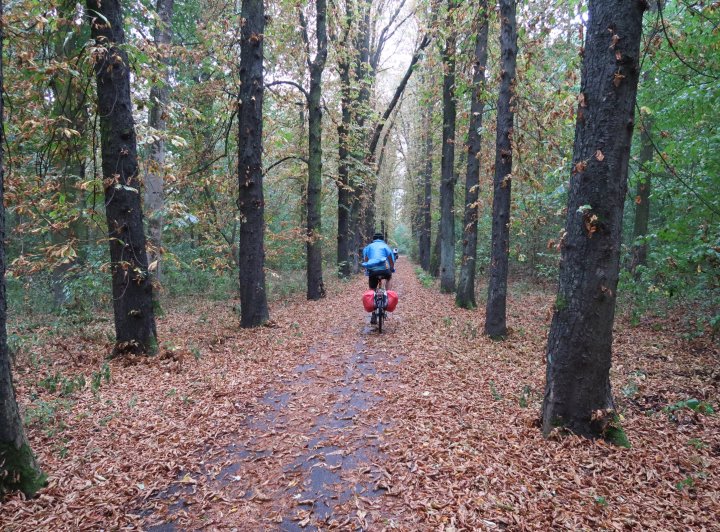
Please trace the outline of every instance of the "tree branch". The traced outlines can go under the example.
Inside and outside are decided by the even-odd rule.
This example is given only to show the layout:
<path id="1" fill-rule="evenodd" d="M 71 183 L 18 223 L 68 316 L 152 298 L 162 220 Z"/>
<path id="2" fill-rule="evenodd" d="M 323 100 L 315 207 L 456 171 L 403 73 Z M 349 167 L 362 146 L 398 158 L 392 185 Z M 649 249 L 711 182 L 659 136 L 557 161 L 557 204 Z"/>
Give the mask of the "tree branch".
<path id="1" fill-rule="evenodd" d="M 383 50 L 386 43 L 398 29 L 400 27 L 412 16 L 412 13 L 409 14 L 388 34 L 404 6 L 407 0 L 401 0 L 385 26 L 381 31 L 375 44 L 375 48 L 370 63 L 374 71 L 377 67 Z"/>
<path id="2" fill-rule="evenodd" d="M 263 176 L 270 172 L 272 169 L 286 161 L 291 160 L 298 160 L 303 162 L 307 165 L 309 163 L 307 159 L 299 156 L 287 156 L 275 162 L 268 167 L 263 171 Z"/>
<path id="3" fill-rule="evenodd" d="M 298 15 L 300 23 L 301 29 L 301 36 L 305 46 L 306 52 L 306 59 L 308 68 L 312 68 L 311 57 L 311 52 L 308 33 L 307 22 L 303 12 L 302 7 L 298 4 Z"/>
<path id="4" fill-rule="evenodd" d="M 307 90 L 298 83 L 293 81 L 285 80 L 277 80 L 279 81 L 274 81 L 265 85 L 266 88 L 270 88 L 277 85 L 283 85 L 283 84 L 292 86 L 299 90 L 303 94 L 308 101 L 309 97 L 309 94 Z"/>
<path id="5" fill-rule="evenodd" d="M 720 215 L 720 211 L 716 210 L 713 205 L 696 191 L 690 184 L 685 181 L 667 159 L 664 153 L 660 150 L 649 131 L 647 133 L 647 137 L 655 153 L 657 154 L 670 175 L 676 179 L 688 190 L 703 204 L 712 212 L 717 215 Z M 640 109 L 636 102 L 636 107 L 640 120 L 641 126 L 644 130 L 645 126 Z"/>
<path id="6" fill-rule="evenodd" d="M 405 74 L 398 86 L 392 99 L 382 116 L 381 120 L 377 123 L 369 145 L 369 158 L 373 157 L 382 133 L 385 124 L 395 108 L 401 97 L 414 70 L 415 65 L 418 63 L 423 51 L 430 43 L 432 39 L 428 33 L 423 38 L 420 44 L 416 50 Z"/>
<path id="7" fill-rule="evenodd" d="M 666 38 L 668 44 L 673 53 L 681 63 L 691 70 L 700 75 L 707 77 L 711 79 L 716 80 L 720 79 L 720 77 L 709 74 L 700 70 L 687 62 L 681 57 L 676 49 L 673 44 L 672 40 L 667 32 L 667 27 L 663 15 L 662 7 L 662 3 L 660 1 L 658 4 L 658 11 L 662 25 L 662 30 Z"/>

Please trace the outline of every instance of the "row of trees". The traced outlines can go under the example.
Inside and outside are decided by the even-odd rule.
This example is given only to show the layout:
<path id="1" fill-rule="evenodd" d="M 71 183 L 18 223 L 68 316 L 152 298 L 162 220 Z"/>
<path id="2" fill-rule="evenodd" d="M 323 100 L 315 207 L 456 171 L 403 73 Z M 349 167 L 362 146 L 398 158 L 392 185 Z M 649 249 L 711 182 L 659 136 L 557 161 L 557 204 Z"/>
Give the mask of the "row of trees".
<path id="1" fill-rule="evenodd" d="M 717 289 L 717 200 L 711 196 L 718 159 L 712 147 L 717 135 L 699 102 L 720 97 L 711 87 L 714 55 L 695 51 L 713 49 L 712 14 L 704 5 L 677 3 L 656 11 L 641 48 L 642 3 L 591 3 L 587 12 L 574 0 L 553 3 L 501 1 L 497 9 L 483 1 L 321 0 L 304 5 L 290 0 L 228 2 L 155 0 L 86 2 L 24 0 L 7 16 L 10 114 L 7 163 L 12 170 L 7 189 L 12 282 L 49 272 L 57 308 L 66 309 L 93 285 L 102 295 L 102 271 L 111 271 L 117 352 L 152 353 L 158 341 L 154 318 L 160 286 L 169 290 L 179 270 L 192 280 L 206 269 L 232 272 L 241 300 L 241 326 L 254 327 L 268 320 L 268 280 L 304 267 L 308 299 L 324 296 L 323 266 L 334 260 L 341 278 L 359 270 L 357 251 L 380 223 L 417 257 L 422 267 L 440 277 L 441 290 L 455 293 L 458 306 L 476 307 L 476 272 L 489 274 L 485 331 L 494 338 L 507 335 L 505 311 L 509 267 L 553 277 L 558 273 L 555 249 L 561 250 L 560 286 L 549 343 L 544 431 L 562 423 L 580 434 L 605 435 L 614 424 L 608 374 L 612 325 L 617 291 L 624 203 L 639 205 L 631 266 L 639 286 L 694 276 L 694 287 Z M 644 140 L 635 170 L 637 196 L 625 198 L 632 130 L 639 117 Z M 400 77 L 383 74 L 386 52 L 417 32 Z M 649 221 L 650 175 L 657 175 L 664 172 L 657 218 Z M 694 124 L 680 123 L 686 108 L 666 96 L 674 91 L 693 103 Z M 635 91 L 641 70 L 648 90 L 635 114 Z M 460 168 L 466 173 L 465 187 L 456 187 Z M 687 220 L 678 221 L 677 210 L 687 207 Z M 456 138 L 467 130 L 467 150 Z M 677 156 L 691 148 L 693 162 Z M 667 251 L 683 243 L 686 254 Z M 133 31 L 123 32 L 123 21 L 131 21 Z M 575 152 L 569 151 L 575 122 Z M 671 264 L 670 272 L 652 264 Z M 665 232 L 648 233 L 653 224 Z M 326 244 L 335 234 L 338 247 Z M 487 247 L 477 235 L 488 234 Z M 147 216 L 147 243 L 142 212 Z"/>
<path id="2" fill-rule="evenodd" d="M 583 50 L 583 65 L 565 230 L 560 245 L 562 254 L 558 295 L 548 343 L 546 391 L 543 406 L 543 432 L 547 435 L 555 426 L 565 426 L 577 434 L 606 437 L 615 426 L 614 408 L 609 379 L 613 323 L 619 272 L 621 234 L 640 62 L 640 47 L 644 4 L 621 2 L 591 2 L 588 14 L 588 33 Z M 515 0 L 499 0 L 500 43 L 499 78 L 492 211 L 491 247 L 485 333 L 497 339 L 507 336 L 506 311 L 508 275 L 515 118 L 514 109 L 519 105 L 516 80 L 517 32 Z M 446 292 L 455 292 L 455 238 L 453 206 L 455 177 L 454 151 L 456 120 L 455 83 L 456 33 L 450 32 L 443 53 L 443 134 L 440 195 L 439 267 L 440 289 Z M 477 206 L 479 135 L 484 106 L 477 95 L 484 87 L 488 24 L 487 5 L 480 5 L 480 10 L 469 123 L 464 236 L 464 263 L 473 262 L 472 276 L 466 270 L 461 277 L 464 286 L 457 293 L 457 305 L 474 307 L 474 261 L 476 256 Z M 457 3 L 448 0 L 449 23 Z"/>
<path id="3" fill-rule="evenodd" d="M 701 210 L 703 237 L 694 240 L 696 273 L 691 296 L 712 313 L 701 320 L 712 328 L 718 328 L 717 307 L 710 306 L 701 287 L 718 291 L 718 258 L 717 203 L 695 188 L 707 190 L 708 179 L 689 179 L 674 168 L 652 137 L 654 111 L 644 107 L 636 113 L 636 95 L 641 71 L 645 65 L 646 98 L 655 100 L 657 110 L 668 104 L 655 99 L 662 75 L 694 79 L 705 92 L 715 76 L 703 53 L 693 49 L 684 33 L 676 41 L 667 35 L 673 29 L 663 18 L 663 4 L 653 6 L 648 36 L 642 40 L 643 14 L 646 4 L 590 3 L 588 13 L 578 12 L 578 19 L 587 18 L 578 39 L 568 38 L 564 45 L 576 43 L 583 61 L 582 78 L 577 98 L 575 140 L 572 158 L 561 166 L 572 169 L 569 184 L 560 186 L 568 192 L 564 228 L 558 239 L 547 242 L 561 251 L 559 287 L 548 345 L 546 390 L 543 407 L 543 433 L 562 425 L 579 434 L 616 439 L 622 443 L 622 431 L 618 429 L 609 379 L 613 325 L 620 272 L 625 203 L 633 206 L 627 262 L 636 294 L 650 283 L 666 280 L 666 264 L 648 264 L 648 241 L 659 236 L 649 232 L 650 182 L 654 171 L 653 156 L 657 153 L 673 178 L 702 204 L 692 201 L 686 212 Z M 498 339 L 507 335 L 506 306 L 511 226 L 518 216 L 511 214 L 511 186 L 517 177 L 512 156 L 528 151 L 519 141 L 529 120 L 542 121 L 537 116 L 515 115 L 531 102 L 526 80 L 516 78 L 517 40 L 515 2 L 500 2 L 495 161 L 491 213 L 486 216 L 491 228 L 485 333 Z M 455 92 L 455 34 L 450 35 L 443 56 L 443 145 L 439 198 L 440 218 L 435 251 L 430 251 L 429 225 L 425 220 L 429 194 L 418 193 L 414 220 L 419 259 L 424 268 L 440 278 L 441 291 L 454 292 L 456 256 L 453 247 L 458 238 L 452 204 L 456 165 L 452 163 L 456 113 Z M 472 256 L 462 254 L 461 265 L 474 261 L 479 200 L 470 193 L 477 189 L 476 144 L 483 112 L 470 97 L 465 216 L 462 234 L 463 246 L 472 250 Z M 677 17 L 696 32 L 693 36 L 704 50 L 714 49 L 712 10 L 703 4 L 671 5 Z M 633 131 L 636 120 L 641 122 L 635 181 L 637 193 L 627 196 Z M 467 272 L 463 272 L 456 300 L 459 306 L 475 306 L 473 287 Z M 662 212 L 668 229 L 677 223 L 676 204 Z M 691 164 L 709 169 L 713 150 L 701 150 L 702 156 Z M 473 94 L 484 89 L 484 80 L 475 76 L 468 90 Z M 426 148 L 426 175 L 431 173 L 432 148 Z M 668 259 L 672 270 L 681 271 L 675 258 Z M 482 50 L 484 36 L 480 31 L 475 45 Z M 544 147 L 557 149 L 558 145 L 546 138 Z M 666 55 L 662 63 L 651 64 L 663 51 Z M 538 225 L 547 225 L 547 216 L 538 216 Z M 674 133 L 661 130 L 660 137 L 671 138 Z M 542 126 L 538 132 L 538 141 L 548 130 Z M 483 64 L 481 54 L 475 54 L 476 65 Z M 668 65 L 680 71 L 667 74 Z M 448 0 L 448 11 L 458 7 Z M 432 147 L 431 133 L 424 143 Z"/>
<path id="4" fill-rule="evenodd" d="M 165 206 L 166 134 L 170 104 L 168 44 L 172 41 L 173 0 L 158 0 L 154 20 L 154 42 L 159 70 L 150 80 L 148 121 L 149 141 L 147 172 L 141 181 L 131 85 L 131 62 L 125 37 L 123 5 L 117 0 L 88 0 L 84 9 L 64 0 L 52 5 L 37 21 L 48 24 L 47 14 L 56 15 L 58 27 L 69 30 L 64 41 L 53 39 L 55 60 L 87 53 L 95 75 L 97 108 L 93 116 L 99 124 L 102 177 L 97 180 L 104 193 L 103 203 L 109 244 L 116 340 L 113 354 L 155 352 L 157 345 L 155 310 L 157 302 L 156 279 L 160 277 Z M 267 170 L 262 167 L 265 82 L 264 78 L 265 6 L 263 0 L 243 0 L 240 15 L 239 70 L 237 106 L 237 159 L 239 227 L 238 269 L 242 327 L 259 326 L 269 319 L 266 293 L 264 236 L 265 226 L 263 178 Z M 306 233 L 307 297 L 314 300 L 323 296 L 321 233 L 323 74 L 328 53 L 326 1 L 314 2 L 315 35 L 312 43 L 306 6 L 293 6 L 298 18 L 309 77 L 308 88 L 293 80 L 268 82 L 267 88 L 284 84 L 298 89 L 305 98 L 308 114 L 308 157 L 295 156 L 307 165 L 306 198 Z M 341 27 L 345 41 L 353 41 L 344 60 L 347 128 L 370 118 L 370 95 L 383 47 L 397 27 L 397 19 L 405 2 L 401 3 L 374 41 L 370 21 L 373 2 L 369 0 L 358 6 L 348 1 Z M 43 479 L 25 440 L 12 388 L 6 340 L 3 336 L 3 393 L 9 393 L 3 425 L 3 450 L 4 486 L 34 493 Z M 78 102 L 77 81 L 83 76 L 64 61 L 61 73 L 52 82 L 56 124 L 65 138 L 82 137 L 90 113 L 84 107 L 88 86 Z M 373 123 L 369 140 L 362 132 L 359 141 L 351 142 L 348 132 L 339 145 L 349 161 L 351 147 L 369 143 L 368 154 L 352 154 L 373 175 L 375 154 L 386 122 L 396 105 L 428 39 L 424 38 L 385 113 Z M 53 269 L 55 288 L 62 295 L 63 276 L 77 256 L 74 246 L 82 224 L 76 214 L 51 225 L 50 232 L 63 251 Z M 72 182 L 85 174 L 85 149 L 77 145 L 61 145 L 54 148 L 63 152 L 47 165 L 73 160 L 75 175 L 63 167 L 62 194 L 53 199 L 66 202 L 68 189 L 87 187 Z M 345 200 L 350 209 L 350 218 L 372 232 L 374 206 L 369 197 L 350 187 L 348 173 L 345 190 L 351 194 Z M 89 29 L 90 44 L 85 50 L 80 43 L 84 30 L 73 27 L 77 16 Z M 351 257 L 350 250 L 338 257 L 346 276 Z M 142 207 L 147 208 L 151 242 L 147 244 Z M 216 218 L 219 214 L 207 186 L 204 190 Z M 362 94 L 361 105 L 353 105 L 351 99 L 355 90 Z M 373 188 L 373 182 L 356 183 L 357 188 Z M 351 241 L 349 224 L 341 240 Z M 356 244 L 364 233 L 355 230 Z M 95 158 L 95 146 L 89 154 Z"/>

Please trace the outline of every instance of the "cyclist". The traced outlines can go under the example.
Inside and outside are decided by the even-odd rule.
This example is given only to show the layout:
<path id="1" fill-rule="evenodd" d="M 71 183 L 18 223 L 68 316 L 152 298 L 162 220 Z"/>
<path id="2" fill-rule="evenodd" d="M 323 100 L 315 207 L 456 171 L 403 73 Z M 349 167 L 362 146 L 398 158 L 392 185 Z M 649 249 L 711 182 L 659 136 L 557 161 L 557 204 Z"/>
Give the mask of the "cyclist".
<path id="1" fill-rule="evenodd" d="M 390 280 L 394 271 L 395 262 L 393 250 L 385 243 L 383 234 L 378 232 L 373 235 L 373 242 L 366 246 L 363 251 L 363 261 L 362 265 L 366 270 L 369 276 L 369 286 L 374 291 L 377 287 L 380 279 L 387 279 L 386 289 L 389 289 Z M 374 312 L 371 318 L 371 324 L 374 324 L 377 318 Z"/>

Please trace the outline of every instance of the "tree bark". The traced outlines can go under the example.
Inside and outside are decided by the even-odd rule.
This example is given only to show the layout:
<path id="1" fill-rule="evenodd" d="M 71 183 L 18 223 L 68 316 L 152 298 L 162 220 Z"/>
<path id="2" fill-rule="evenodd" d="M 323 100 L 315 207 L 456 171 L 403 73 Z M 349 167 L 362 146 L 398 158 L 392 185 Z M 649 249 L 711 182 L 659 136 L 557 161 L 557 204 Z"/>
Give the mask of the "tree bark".
<path id="1" fill-rule="evenodd" d="M 473 89 L 471 100 L 470 119 L 467 156 L 467 168 L 465 188 L 465 211 L 463 224 L 463 254 L 456 298 L 456 305 L 465 308 L 476 308 L 475 291 L 475 278 L 476 268 L 479 183 L 481 140 L 481 132 L 484 108 L 485 72 L 487 63 L 488 15 L 487 0 L 480 0 L 479 7 L 480 26 L 478 32 L 475 50 L 475 61 L 472 85 Z"/>
<path id="2" fill-rule="evenodd" d="M 501 53 L 501 80 L 497 108 L 497 130 L 492 222 L 492 237 L 488 297 L 486 310 L 485 335 L 496 338 L 505 337 L 507 333 L 506 314 L 507 283 L 509 255 L 509 231 L 511 196 L 512 166 L 513 105 L 517 51 L 516 0 L 500 0 L 501 33 L 500 37 Z"/>
<path id="3" fill-rule="evenodd" d="M 558 292 L 547 348 L 546 384 L 542 415 L 542 430 L 546 436 L 558 425 L 582 436 L 614 439 L 618 433 L 609 377 L 613 327 L 620 254 L 622 222 L 638 80 L 638 68 L 644 2 L 621 0 L 591 0 L 589 7 L 588 34 L 584 53 L 582 74 L 565 233 L 561 245 L 562 250 Z"/>
<path id="4" fill-rule="evenodd" d="M 315 59 L 311 61 L 309 46 L 307 50 L 310 73 L 310 83 L 308 99 L 309 143 L 307 203 L 307 299 L 312 300 L 317 300 L 325 296 L 325 291 L 322 273 L 321 208 L 322 168 L 322 76 L 327 56 L 327 38 L 326 25 L 327 7 L 326 0 L 316 0 L 316 28 L 317 50 Z M 307 32 L 305 27 L 305 37 Z"/>
<path id="5" fill-rule="evenodd" d="M 351 79 L 350 75 L 351 69 L 350 58 L 346 55 L 339 63 L 341 102 L 341 122 L 338 126 L 338 217 L 337 240 L 337 255 L 338 277 L 343 278 L 350 277 L 351 269 L 350 249 L 351 245 L 350 217 L 353 204 L 352 200 L 353 192 L 350 182 L 349 164 L 350 144 L 350 133 L 352 122 L 352 115 L 351 108 L 352 102 Z M 351 13 L 348 13 L 348 24 L 352 23 Z M 345 54 L 349 54 L 349 50 L 345 50 Z"/>
<path id="6" fill-rule="evenodd" d="M 119 0 L 88 0 L 87 5 L 92 37 L 100 48 L 93 56 L 97 84 L 98 112 L 100 120 L 103 180 L 109 241 L 116 338 L 114 354 L 126 352 L 139 353 L 153 353 L 157 346 L 157 337 L 153 307 L 153 289 L 149 274 L 140 197 L 140 183 L 138 177 L 137 147 L 130 92 L 130 73 L 127 55 L 123 48 L 125 42 L 122 13 Z"/>
<path id="7" fill-rule="evenodd" d="M 440 259 L 441 241 L 441 237 L 440 233 L 438 226 L 438 229 L 433 246 L 431 253 L 430 268 L 429 272 L 433 277 L 438 278 L 440 273 Z"/>
<path id="8" fill-rule="evenodd" d="M 630 270 L 636 278 L 639 274 L 638 266 L 647 266 L 647 243 L 644 239 L 648 232 L 649 216 L 650 212 L 651 172 L 647 166 L 653 160 L 654 148 L 650 134 L 653 120 L 650 114 L 643 116 L 641 135 L 641 146 L 639 158 L 640 176 L 636 189 L 632 254 L 630 266 Z"/>
<path id="9" fill-rule="evenodd" d="M 46 477 L 41 471 L 31 450 L 24 432 L 12 380 L 11 364 L 7 342 L 7 307 L 5 283 L 5 240 L 4 169 L 3 163 L 5 146 L 3 102 L 0 97 L 0 494 L 13 490 L 20 490 L 28 496 L 33 496 L 45 483 Z M 2 66 L 4 31 L 4 26 L 0 25 L 0 94 L 3 94 L 3 71 Z M 0 0 L 0 17 L 3 17 L 3 4 Z"/>
<path id="10" fill-rule="evenodd" d="M 433 164 L 433 147 L 432 116 L 433 106 L 431 102 L 427 102 L 423 111 L 424 141 L 424 161 L 425 165 L 423 175 L 422 191 L 423 201 L 420 212 L 419 249 L 419 259 L 421 267 L 427 272 L 430 272 L 431 264 L 431 212 L 432 190 Z"/>
<path id="11" fill-rule="evenodd" d="M 241 309 L 241 326 L 245 328 L 260 326 L 269 319 L 269 313 L 266 294 L 264 236 L 265 231 L 262 152 L 264 77 L 263 73 L 265 16 L 263 0 L 242 0 L 242 18 L 240 68 L 238 159 L 239 193 L 238 202 L 240 213 L 239 274 Z"/>
<path id="12" fill-rule="evenodd" d="M 358 86 L 358 96 L 356 102 L 356 128 L 359 133 L 359 137 L 356 143 L 358 151 L 356 155 L 363 170 L 355 188 L 355 198 L 354 203 L 357 209 L 357 223 L 353 223 L 356 245 L 360 254 L 365 244 L 372 240 L 372 236 L 374 232 L 374 196 L 371 192 L 372 185 L 371 180 L 376 177 L 372 171 L 374 164 L 374 151 L 369 148 L 368 132 L 366 128 L 366 122 L 372 115 L 373 110 L 370 103 L 372 88 L 375 82 L 374 75 L 370 62 L 371 58 L 371 31 L 373 26 L 371 15 L 373 0 L 363 0 L 358 4 L 361 22 L 359 26 L 356 41 L 356 47 L 357 61 L 355 71 L 355 75 Z"/>
<path id="13" fill-rule="evenodd" d="M 456 45 L 457 35 L 453 29 L 447 38 L 443 54 L 443 138 L 441 168 L 440 206 L 441 210 L 440 227 L 440 291 L 446 293 L 452 293 L 455 289 L 455 241 L 454 194 L 456 179 L 454 170 L 455 156 L 456 104 L 455 93 Z M 458 4 L 456 0 L 448 0 L 448 27 L 453 28 L 452 14 Z"/>
<path id="14" fill-rule="evenodd" d="M 168 80 L 167 55 L 172 36 L 172 29 L 171 22 L 174 6 L 174 0 L 157 0 L 156 9 L 159 18 L 154 31 L 154 38 L 155 44 L 162 58 L 163 66 L 160 73 L 160 82 L 151 88 L 150 97 L 149 127 L 159 133 L 159 138 L 150 144 L 150 149 L 148 169 L 144 181 L 145 189 L 144 204 L 148 218 L 149 262 L 154 265 L 154 276 L 158 281 L 162 281 L 161 270 L 163 214 L 164 208 L 164 181 L 166 149 L 164 135 L 167 128 L 167 108 L 169 99 Z"/>

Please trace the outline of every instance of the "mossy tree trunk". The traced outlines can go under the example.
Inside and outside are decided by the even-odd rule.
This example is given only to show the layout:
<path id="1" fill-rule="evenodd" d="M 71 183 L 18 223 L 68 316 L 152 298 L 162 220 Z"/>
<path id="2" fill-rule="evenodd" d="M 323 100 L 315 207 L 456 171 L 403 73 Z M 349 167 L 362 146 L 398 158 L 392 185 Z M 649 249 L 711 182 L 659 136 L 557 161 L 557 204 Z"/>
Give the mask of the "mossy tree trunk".
<path id="1" fill-rule="evenodd" d="M 308 94 L 308 181 L 306 205 L 307 209 L 306 259 L 307 279 L 307 299 L 317 300 L 325 296 L 322 268 L 322 244 L 321 213 L 322 175 L 322 77 L 327 57 L 327 31 L 326 27 L 327 11 L 327 0 L 316 0 L 316 29 L 317 49 L 315 58 L 311 60 L 307 25 L 300 6 L 300 14 L 307 56 L 307 61 L 310 72 L 310 82 Z"/>
<path id="2" fill-rule="evenodd" d="M 424 142 L 424 152 L 423 156 L 424 162 L 424 167 L 422 177 L 422 202 L 420 206 L 419 219 L 420 226 L 419 231 L 418 247 L 419 261 L 422 268 L 428 273 L 431 268 L 431 228 L 432 224 L 431 215 L 432 189 L 433 161 L 433 147 L 432 116 L 433 106 L 431 102 L 426 102 L 423 110 Z"/>
<path id="3" fill-rule="evenodd" d="M 45 477 L 40 470 L 26 438 L 23 428 L 12 380 L 11 365 L 7 342 L 7 331 L 6 327 L 7 309 L 5 283 L 5 219 L 4 196 L 4 170 L 3 163 L 5 144 L 3 117 L 3 103 L 0 97 L 0 494 L 8 491 L 19 490 L 29 496 L 33 495 L 45 484 Z M 0 94 L 3 89 L 2 60 L 4 29 L 0 24 Z M 0 0 L 0 18 L 3 14 L 3 4 Z"/>
<path id="4" fill-rule="evenodd" d="M 350 181 L 349 161 L 351 136 L 352 116 L 351 106 L 352 100 L 350 51 L 347 46 L 347 42 L 343 42 L 340 52 L 341 58 L 338 65 L 340 77 L 341 107 L 341 123 L 337 126 L 339 140 L 338 145 L 338 217 L 337 240 L 337 257 L 338 277 L 343 278 L 349 277 L 351 272 L 351 234 L 350 223 L 353 204 L 353 191 Z M 352 23 L 352 11 L 348 7 L 347 22 L 349 27 Z"/>
<path id="5" fill-rule="evenodd" d="M 88 227 L 79 216 L 73 221 L 66 221 L 71 213 L 63 210 L 67 208 L 81 210 L 84 206 L 84 197 L 79 191 L 78 183 L 84 182 L 87 148 L 86 131 L 89 114 L 87 110 L 87 89 L 84 78 L 72 73 L 70 68 L 54 71 L 48 83 L 54 98 L 52 109 L 53 116 L 57 118 L 53 137 L 59 145 L 55 152 L 57 159 L 50 157 L 50 162 L 55 166 L 59 181 L 59 192 L 64 196 L 57 209 L 58 217 L 52 219 L 50 238 L 53 245 L 70 245 L 76 252 L 76 256 L 66 256 L 53 266 L 51 281 L 54 305 L 57 310 L 72 303 L 67 281 L 75 266 L 84 259 L 84 242 L 88 242 Z M 80 69 L 79 63 L 85 60 L 83 55 L 89 34 L 86 27 L 77 27 L 73 22 L 76 12 L 76 2 L 72 0 L 63 0 L 57 4 L 57 29 L 50 41 L 54 58 L 60 63 L 74 64 L 74 68 Z"/>
<path id="6" fill-rule="evenodd" d="M 153 304 L 153 288 L 149 273 L 142 213 L 140 181 L 138 177 L 137 145 L 130 91 L 130 69 L 127 55 L 123 47 L 125 40 L 120 0 L 87 0 L 87 12 L 92 36 L 97 46 L 93 55 L 97 87 L 97 111 L 100 123 L 103 182 L 110 254 L 116 342 L 113 354 L 130 353 L 153 353 L 157 347 L 157 336 Z"/>

